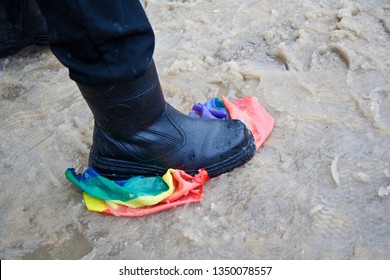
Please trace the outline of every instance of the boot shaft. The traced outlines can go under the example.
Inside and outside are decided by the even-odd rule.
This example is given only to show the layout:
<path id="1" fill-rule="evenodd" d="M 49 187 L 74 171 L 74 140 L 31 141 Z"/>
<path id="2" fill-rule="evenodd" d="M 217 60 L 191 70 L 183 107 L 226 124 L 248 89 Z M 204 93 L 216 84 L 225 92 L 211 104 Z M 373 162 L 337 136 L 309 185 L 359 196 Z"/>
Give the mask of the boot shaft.
<path id="1" fill-rule="evenodd" d="M 77 84 L 83 96 L 90 108 L 94 116 L 96 123 L 111 135 L 119 139 L 124 138 L 128 138 L 150 126 L 156 121 L 165 110 L 166 105 L 154 63 L 152 62 L 146 73 L 135 81 L 124 83 L 118 83 L 101 86 L 91 86 L 78 83 Z"/>

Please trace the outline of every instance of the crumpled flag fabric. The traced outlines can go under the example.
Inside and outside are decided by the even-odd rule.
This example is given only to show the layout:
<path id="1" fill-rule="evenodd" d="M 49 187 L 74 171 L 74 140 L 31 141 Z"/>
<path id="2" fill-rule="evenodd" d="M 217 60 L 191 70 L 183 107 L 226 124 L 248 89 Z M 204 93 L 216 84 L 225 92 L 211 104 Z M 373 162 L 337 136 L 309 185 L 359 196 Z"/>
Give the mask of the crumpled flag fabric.
<path id="1" fill-rule="evenodd" d="M 74 184 L 84 191 L 84 200 L 88 210 L 118 216 L 135 217 L 148 215 L 173 208 L 177 206 L 189 203 L 202 201 L 203 195 L 203 190 L 204 184 L 209 178 L 206 170 L 202 169 L 195 176 L 191 176 L 180 170 L 169 169 L 163 177 L 144 177 L 138 176 L 125 181 L 112 181 L 96 173 L 92 168 L 88 168 L 83 174 L 76 174 L 73 168 L 68 168 L 65 174 L 67 178 Z"/>
<path id="2" fill-rule="evenodd" d="M 167 185 L 164 181 L 164 176 L 169 180 L 170 173 L 169 171 L 162 177 L 147 177 L 139 176 L 133 177 L 126 181 L 112 181 L 100 175 L 94 170 L 92 168 L 88 168 L 83 174 L 77 175 L 74 170 L 71 168 L 66 171 L 65 175 L 70 181 L 78 186 L 82 190 L 89 195 L 93 197 L 134 208 L 137 208 L 156 204 L 168 197 L 173 193 L 174 189 L 172 185 Z"/>
<path id="3" fill-rule="evenodd" d="M 236 99 L 231 102 L 222 95 L 222 99 L 229 113 L 230 118 L 242 120 L 250 129 L 254 137 L 256 144 L 257 151 L 261 147 L 268 137 L 273 129 L 274 125 L 274 118 L 269 114 L 265 110 L 255 97 L 245 97 Z"/>
<path id="4" fill-rule="evenodd" d="M 197 117 L 213 119 L 225 119 L 229 118 L 229 116 L 226 107 L 223 102 L 221 98 L 213 98 L 203 104 L 200 103 L 194 104 L 192 108 L 193 112 L 188 113 L 192 117 Z"/>

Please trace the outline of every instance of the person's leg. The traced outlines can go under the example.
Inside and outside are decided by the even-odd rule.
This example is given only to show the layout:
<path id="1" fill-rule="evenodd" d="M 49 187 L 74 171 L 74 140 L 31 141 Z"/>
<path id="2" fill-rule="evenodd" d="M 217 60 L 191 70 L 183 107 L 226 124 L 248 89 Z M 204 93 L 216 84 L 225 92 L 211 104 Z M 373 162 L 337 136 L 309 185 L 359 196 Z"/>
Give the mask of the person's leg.
<path id="1" fill-rule="evenodd" d="M 33 0 L 0 0 L 0 57 L 3 57 L 14 54 L 23 48 L 30 45 L 48 45 L 48 38 L 46 21 L 40 12 L 36 4 Z"/>
<path id="2" fill-rule="evenodd" d="M 37 0 L 41 10 L 47 20 L 50 30 L 50 47 L 58 59 L 69 69 L 71 78 L 77 82 L 90 85 L 102 85 L 115 82 L 125 82 L 136 79 L 145 73 L 152 59 L 154 48 L 154 34 L 151 26 L 139 1 L 119 0 Z"/>
<path id="3" fill-rule="evenodd" d="M 191 118 L 177 111 L 165 102 L 153 60 L 154 37 L 152 29 L 139 1 L 117 0 L 37 0 L 48 22 L 51 38 L 51 48 L 62 63 L 69 68 L 71 78 L 76 81 L 95 118 L 94 132 L 89 164 L 102 175 L 114 179 L 121 179 L 136 175 L 163 175 L 169 167 L 181 169 L 191 174 L 195 173 L 201 168 L 205 168 L 211 177 L 215 177 L 247 162 L 255 154 L 255 145 L 251 132 L 238 120 L 211 120 Z"/>

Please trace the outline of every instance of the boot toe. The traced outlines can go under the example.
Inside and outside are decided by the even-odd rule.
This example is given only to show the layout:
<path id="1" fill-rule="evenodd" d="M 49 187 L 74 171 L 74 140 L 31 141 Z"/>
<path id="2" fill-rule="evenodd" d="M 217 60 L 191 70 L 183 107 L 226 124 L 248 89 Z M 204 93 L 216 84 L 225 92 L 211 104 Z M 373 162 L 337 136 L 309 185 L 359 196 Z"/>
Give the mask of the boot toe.
<path id="1" fill-rule="evenodd" d="M 203 167 L 209 172 L 209 177 L 215 177 L 219 175 L 230 171 L 244 164 L 254 156 L 256 149 L 254 139 L 250 130 L 245 125 L 245 124 L 238 120 L 224 120 L 224 129 L 219 130 L 217 137 L 207 140 L 214 144 L 211 144 L 209 150 L 210 157 L 208 165 Z"/>

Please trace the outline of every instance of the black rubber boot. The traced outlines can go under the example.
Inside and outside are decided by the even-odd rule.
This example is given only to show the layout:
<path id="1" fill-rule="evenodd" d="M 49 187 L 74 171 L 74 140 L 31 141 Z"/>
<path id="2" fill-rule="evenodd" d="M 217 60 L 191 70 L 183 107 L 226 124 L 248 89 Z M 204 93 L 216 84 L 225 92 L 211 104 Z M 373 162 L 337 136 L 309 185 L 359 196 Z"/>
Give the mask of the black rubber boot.
<path id="1" fill-rule="evenodd" d="M 78 85 L 83 95 L 91 109 L 95 119 L 93 142 L 90 154 L 89 165 L 102 175 L 112 179 L 125 179 L 135 175 L 153 176 L 162 175 L 170 168 L 181 169 L 190 174 L 194 174 L 201 168 L 205 168 L 211 178 L 227 172 L 245 163 L 255 155 L 255 145 L 252 134 L 240 120 L 216 120 L 193 118 L 187 116 L 179 112 L 165 102 L 161 89 L 157 73 L 153 63 L 145 75 L 133 82 L 99 86 Z"/>
<path id="2" fill-rule="evenodd" d="M 0 57 L 3 57 L 14 54 L 23 48 L 30 45 L 48 45 L 48 31 L 46 21 L 42 15 L 34 0 L 2 0 L 0 4 Z"/>

